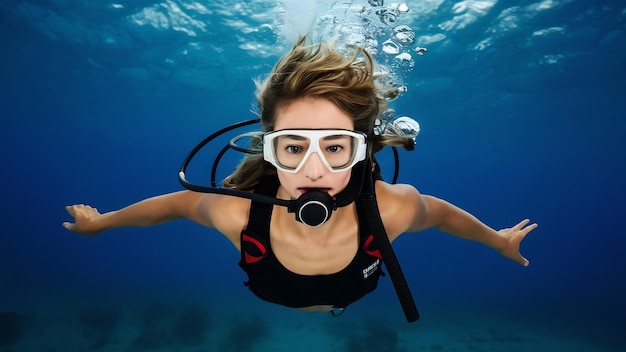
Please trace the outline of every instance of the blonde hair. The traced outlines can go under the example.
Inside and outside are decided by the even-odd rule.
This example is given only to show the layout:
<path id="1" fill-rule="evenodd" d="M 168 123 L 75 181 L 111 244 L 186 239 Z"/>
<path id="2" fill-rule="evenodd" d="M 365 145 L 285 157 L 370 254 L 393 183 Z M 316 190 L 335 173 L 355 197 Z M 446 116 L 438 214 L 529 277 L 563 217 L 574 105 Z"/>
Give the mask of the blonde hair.
<path id="1" fill-rule="evenodd" d="M 387 107 L 385 93 L 378 90 L 374 78 L 374 61 L 368 52 L 361 48 L 353 47 L 348 55 L 327 44 L 306 45 L 306 37 L 300 37 L 291 50 L 277 62 L 269 76 L 264 81 L 255 81 L 257 88 L 256 95 L 263 131 L 273 131 L 278 111 L 292 102 L 303 97 L 311 97 L 328 99 L 354 120 L 354 129 L 367 134 L 370 153 L 370 157 L 386 145 L 407 145 L 409 139 L 398 136 L 376 136 L 373 132 L 376 120 Z M 272 165 L 264 161 L 262 154 L 252 154 L 246 156 L 234 172 L 224 180 L 223 187 L 242 189 L 250 189 L 256 185 L 263 176 L 276 174 L 276 170 Z"/>

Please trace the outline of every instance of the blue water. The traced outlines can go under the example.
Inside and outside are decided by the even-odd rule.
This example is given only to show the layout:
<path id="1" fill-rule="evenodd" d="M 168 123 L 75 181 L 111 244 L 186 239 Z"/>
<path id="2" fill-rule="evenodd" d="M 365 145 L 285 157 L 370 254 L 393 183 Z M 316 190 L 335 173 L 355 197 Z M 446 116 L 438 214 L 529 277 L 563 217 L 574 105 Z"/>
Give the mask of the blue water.
<path id="1" fill-rule="evenodd" d="M 21 318 L 21 340 L 13 344 L 16 352 L 41 336 L 49 315 L 84 324 L 84 311 L 114 307 L 125 313 L 153 301 L 171 305 L 200 304 L 211 317 L 230 317 L 212 326 L 231 324 L 231 316 L 260 316 L 264 327 L 277 334 L 282 317 L 321 326 L 329 323 L 327 316 L 287 312 L 255 298 L 244 286 L 236 250 L 216 232 L 183 220 L 154 227 L 113 230 L 92 240 L 67 231 L 60 224 L 69 219 L 63 206 L 83 202 L 107 212 L 153 195 L 179 190 L 177 171 L 188 150 L 205 136 L 223 126 L 252 117 L 254 78 L 265 75 L 293 38 L 292 23 L 281 17 L 278 2 L 168 1 L 95 2 L 75 0 L 7 1 L 0 3 L 0 147 L 2 188 L 0 246 L 0 312 L 16 312 Z M 522 252 L 531 262 L 526 269 L 479 245 L 431 230 L 403 236 L 393 244 L 423 317 L 408 327 L 388 279 L 383 279 L 378 290 L 346 311 L 343 321 L 359 327 L 363 319 L 379 319 L 419 335 L 420 327 L 437 321 L 442 331 L 462 320 L 479 327 L 487 319 L 524 326 L 540 336 L 555 336 L 564 341 L 583 341 L 594 350 L 618 351 L 625 345 L 617 336 L 625 330 L 626 269 L 624 229 L 626 177 L 626 6 L 619 0 L 472 1 L 412 0 L 405 19 L 428 50 L 406 74 L 407 93 L 391 104 L 398 113 L 416 118 L 423 128 L 415 152 L 402 152 L 400 182 L 411 183 L 423 193 L 436 195 L 466 209 L 494 228 L 508 227 L 527 217 L 540 225 L 522 243 Z M 42 342 L 41 351 L 73 351 L 84 334 L 79 331 Z M 228 335 L 200 347 L 160 346 L 166 350 L 262 350 L 272 345 L 229 347 Z M 554 350 L 538 342 L 530 349 L 510 338 L 508 347 L 493 347 L 474 337 L 479 350 Z M 432 334 L 425 350 L 466 350 Z M 320 16 L 331 3 L 304 1 L 301 6 L 313 6 L 317 11 L 294 11 L 300 16 Z M 125 346 L 118 329 L 114 338 L 91 348 L 105 350 L 108 345 Z M 225 174 L 238 157 L 232 157 L 220 171 Z M 302 346 L 315 342 L 303 334 Z M 334 345 L 347 351 L 355 344 Z M 238 319 L 232 325 L 246 327 Z"/>

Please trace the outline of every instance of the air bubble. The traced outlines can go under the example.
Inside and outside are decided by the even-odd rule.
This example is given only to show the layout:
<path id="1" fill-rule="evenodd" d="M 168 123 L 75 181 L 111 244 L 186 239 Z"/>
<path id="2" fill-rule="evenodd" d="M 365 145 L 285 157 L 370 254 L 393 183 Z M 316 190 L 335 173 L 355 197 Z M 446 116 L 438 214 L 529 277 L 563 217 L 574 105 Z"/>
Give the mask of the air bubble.
<path id="1" fill-rule="evenodd" d="M 402 62 L 408 62 L 412 60 L 411 54 L 404 52 L 394 57 L 395 60 Z"/>
<path id="2" fill-rule="evenodd" d="M 392 40 L 388 39 L 382 43 L 382 51 L 386 53 L 387 54 L 394 55 L 400 53 L 400 46 Z"/>
<path id="3" fill-rule="evenodd" d="M 393 126 L 404 136 L 413 138 L 414 139 L 417 137 L 420 131 L 420 126 L 418 122 L 411 118 L 407 116 L 403 116 L 398 118 L 393 122 Z"/>
<path id="4" fill-rule="evenodd" d="M 388 24 L 392 24 L 397 22 L 399 13 L 396 9 L 384 9 L 376 12 L 376 13 L 379 17 L 381 22 L 388 25 Z"/>
<path id="5" fill-rule="evenodd" d="M 400 3 L 402 4 L 398 4 L 397 9 L 400 13 L 405 13 L 409 12 L 409 8 L 407 4 L 405 3 Z"/>
<path id="6" fill-rule="evenodd" d="M 414 50 L 416 54 L 420 55 L 420 56 L 425 54 L 426 53 L 428 49 L 426 48 L 420 47 L 416 47 Z"/>
<path id="7" fill-rule="evenodd" d="M 412 45 L 415 41 L 415 34 L 409 26 L 405 25 L 398 25 L 392 29 L 392 35 L 395 40 L 403 46 Z"/>

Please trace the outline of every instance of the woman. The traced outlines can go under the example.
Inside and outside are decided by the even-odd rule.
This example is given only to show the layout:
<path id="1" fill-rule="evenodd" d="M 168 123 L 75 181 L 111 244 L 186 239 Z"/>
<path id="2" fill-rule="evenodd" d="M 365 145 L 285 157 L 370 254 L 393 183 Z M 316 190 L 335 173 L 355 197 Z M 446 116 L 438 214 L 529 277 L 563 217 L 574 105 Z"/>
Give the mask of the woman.
<path id="1" fill-rule="evenodd" d="M 337 202 L 336 210 L 311 227 L 300 213 L 295 216 L 285 207 L 268 205 L 240 197 L 184 191 L 149 198 L 119 210 L 100 214 L 95 208 L 81 204 L 66 207 L 76 222 L 64 222 L 66 228 L 84 235 L 95 236 L 103 231 L 126 226 L 148 226 L 186 217 L 207 227 L 216 229 L 229 239 L 241 253 L 241 267 L 248 273 L 250 289 L 263 300 L 309 311 L 327 311 L 345 307 L 375 289 L 380 273 L 380 253 L 372 240 L 362 205 L 356 200 L 366 165 L 375 164 L 374 153 L 387 145 L 413 146 L 413 139 L 390 133 L 379 135 L 373 132 L 376 120 L 386 108 L 386 92 L 376 86 L 373 60 L 366 51 L 356 48 L 348 54 L 324 45 L 307 45 L 301 37 L 290 52 L 278 62 L 267 80 L 256 85 L 263 131 L 263 153 L 249 155 L 223 183 L 224 187 L 259 193 L 286 200 L 299 199 L 304 195 L 322 194 Z M 375 182 L 375 193 L 381 218 L 389 240 L 393 241 L 402 233 L 419 231 L 433 227 L 456 236 L 477 241 L 526 266 L 528 262 L 519 252 L 520 241 L 537 226 L 526 219 L 513 227 L 496 231 L 463 210 L 441 199 L 420 194 L 412 185 L 391 185 L 377 178 Z"/>

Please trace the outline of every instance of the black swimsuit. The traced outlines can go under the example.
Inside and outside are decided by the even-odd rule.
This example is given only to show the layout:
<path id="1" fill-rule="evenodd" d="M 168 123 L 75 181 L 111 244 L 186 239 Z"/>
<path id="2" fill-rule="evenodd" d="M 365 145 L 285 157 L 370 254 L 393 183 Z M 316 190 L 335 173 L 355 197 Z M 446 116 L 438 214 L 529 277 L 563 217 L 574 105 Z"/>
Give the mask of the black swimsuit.
<path id="1" fill-rule="evenodd" d="M 380 253 L 375 246 L 374 239 L 364 218 L 364 211 L 361 202 L 357 200 L 356 205 L 359 222 L 359 247 L 353 260 L 343 269 L 336 273 L 324 275 L 303 275 L 292 272 L 283 266 L 276 257 L 271 248 L 269 232 L 273 205 L 252 201 L 248 225 L 241 233 L 241 259 L 239 264 L 247 274 L 249 281 L 245 283 L 254 294 L 263 300 L 293 308 L 299 308 L 317 305 L 328 305 L 338 308 L 344 308 L 351 303 L 356 301 L 376 288 L 379 277 L 382 273 L 381 267 L 382 263 Z M 278 182 L 275 176 L 264 179 L 254 192 L 275 197 L 278 187 Z"/>

